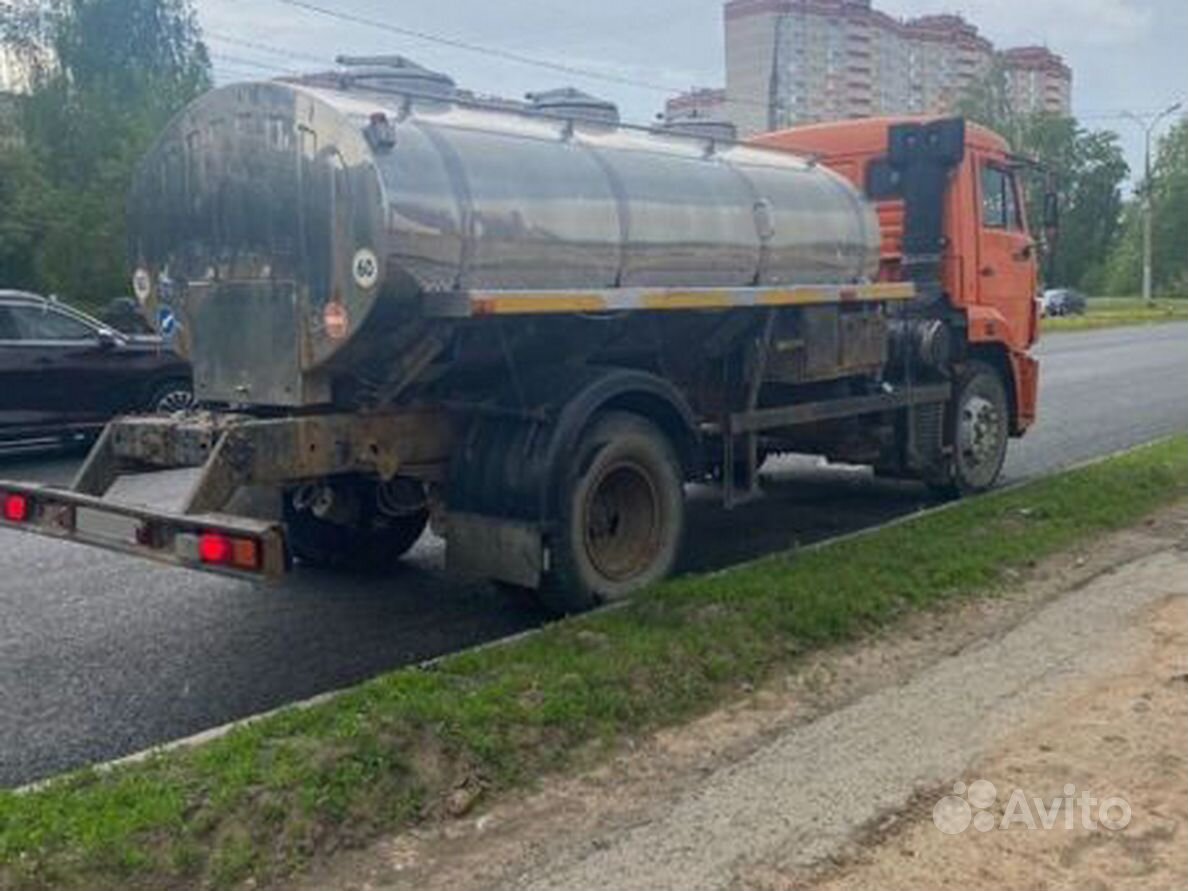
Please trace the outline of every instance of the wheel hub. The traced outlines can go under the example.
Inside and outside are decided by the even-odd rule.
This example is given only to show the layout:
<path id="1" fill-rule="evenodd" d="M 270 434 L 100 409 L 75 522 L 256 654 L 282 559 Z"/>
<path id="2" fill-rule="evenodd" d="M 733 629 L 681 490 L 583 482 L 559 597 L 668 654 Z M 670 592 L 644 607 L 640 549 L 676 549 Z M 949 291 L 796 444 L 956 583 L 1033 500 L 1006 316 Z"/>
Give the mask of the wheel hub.
<path id="1" fill-rule="evenodd" d="M 158 414 L 172 414 L 189 410 L 194 404 L 194 396 L 186 390 L 173 390 L 162 395 L 157 401 L 155 408 Z"/>
<path id="2" fill-rule="evenodd" d="M 982 467 L 994 461 L 999 447 L 1002 420 L 993 402 L 980 396 L 974 396 L 966 401 L 962 411 L 960 431 L 960 444 L 962 455 L 967 465 L 971 467 Z"/>
<path id="3" fill-rule="evenodd" d="M 648 473 L 632 462 L 623 462 L 606 468 L 592 487 L 585 506 L 585 548 L 591 564 L 605 578 L 617 582 L 628 580 L 646 571 L 656 558 L 660 549 L 661 513 L 659 495 Z"/>

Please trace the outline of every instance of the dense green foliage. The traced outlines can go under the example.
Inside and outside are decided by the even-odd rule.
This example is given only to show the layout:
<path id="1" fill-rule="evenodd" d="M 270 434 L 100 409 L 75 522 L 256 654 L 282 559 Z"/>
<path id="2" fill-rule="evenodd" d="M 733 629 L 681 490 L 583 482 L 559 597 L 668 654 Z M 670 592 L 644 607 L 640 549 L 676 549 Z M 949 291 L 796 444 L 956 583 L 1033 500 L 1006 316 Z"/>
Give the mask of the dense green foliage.
<path id="1" fill-rule="evenodd" d="M 1004 135 L 1017 153 L 1038 160 L 1052 177 L 1035 176 L 1029 187 L 1029 219 L 1037 230 L 1042 219 L 1042 195 L 1051 182 L 1060 196 L 1062 211 L 1060 235 L 1045 271 L 1049 286 L 1081 287 L 1095 293 L 1101 292 L 1106 276 L 1107 261 L 1122 232 L 1123 203 L 1122 186 L 1130 172 L 1116 133 L 1083 129 L 1075 119 L 1051 114 L 1017 115 L 1011 109 L 1005 71 L 999 65 L 965 97 L 960 109 L 964 115 Z"/>
<path id="2" fill-rule="evenodd" d="M 0 147 L 0 287 L 23 287 L 60 294 L 83 304 L 99 304 L 127 292 L 125 202 L 134 166 L 171 115 L 210 85 L 210 65 L 189 0 L 26 0 L 13 4 L 0 3 L 0 38 L 30 65 L 32 91 L 19 99 L 19 118 L 24 143 Z"/>
<path id="3" fill-rule="evenodd" d="M 1153 232 L 1154 286 L 1157 294 L 1172 296 L 1188 295 L 1188 120 L 1182 120 L 1160 142 L 1154 166 L 1152 182 L 1155 217 Z M 1123 221 L 1121 236 L 1110 260 L 1105 287 L 1116 293 L 1137 293 L 1142 276 L 1142 196 L 1128 205 Z"/>

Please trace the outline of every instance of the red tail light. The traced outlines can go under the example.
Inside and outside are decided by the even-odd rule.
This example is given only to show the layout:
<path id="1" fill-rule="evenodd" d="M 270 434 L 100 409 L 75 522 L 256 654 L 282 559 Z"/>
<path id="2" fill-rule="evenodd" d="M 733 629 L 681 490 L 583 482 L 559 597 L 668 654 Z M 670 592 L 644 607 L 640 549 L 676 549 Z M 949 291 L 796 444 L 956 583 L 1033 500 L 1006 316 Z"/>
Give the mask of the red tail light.
<path id="1" fill-rule="evenodd" d="M 251 538 L 238 538 L 219 533 L 209 532 L 201 535 L 198 542 L 198 554 L 201 561 L 207 564 L 233 567 L 246 570 L 259 570 L 261 565 L 261 554 L 259 541 Z"/>
<path id="2" fill-rule="evenodd" d="M 205 533 L 200 536 L 198 549 L 200 560 L 204 563 L 219 565 L 229 564 L 232 560 L 233 550 L 233 543 L 230 537 L 216 533 Z"/>
<path id="3" fill-rule="evenodd" d="M 16 523 L 23 523 L 30 519 L 31 512 L 29 499 L 24 495 L 13 493 L 0 493 L 0 502 L 4 519 L 9 522 Z"/>

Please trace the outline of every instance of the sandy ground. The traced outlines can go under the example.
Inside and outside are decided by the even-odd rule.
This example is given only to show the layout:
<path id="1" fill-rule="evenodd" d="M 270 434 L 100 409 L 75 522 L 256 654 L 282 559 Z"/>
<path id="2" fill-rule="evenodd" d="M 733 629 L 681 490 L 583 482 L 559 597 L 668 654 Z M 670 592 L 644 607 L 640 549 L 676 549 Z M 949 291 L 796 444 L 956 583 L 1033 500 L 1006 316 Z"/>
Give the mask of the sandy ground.
<path id="1" fill-rule="evenodd" d="M 946 827 L 954 832 L 970 818 L 979 820 L 956 835 L 938 831 L 934 814 L 940 794 L 918 799 L 918 808 L 894 816 L 855 841 L 843 862 L 816 875 L 762 864 L 752 866 L 739 878 L 747 888 L 828 891 L 867 891 L 871 889 L 998 889 L 1183 891 L 1188 885 L 1188 597 L 1182 593 L 1154 606 L 1142 617 L 1145 645 L 1123 654 L 1103 654 L 1118 661 L 1119 674 L 1070 685 L 1066 696 L 1035 721 L 1002 739 L 965 776 L 962 798 L 968 802 L 984 790 L 986 809 L 955 806 L 956 822 Z M 1121 799 L 1108 805 L 1107 828 L 1102 827 L 1101 801 Z"/>
<path id="2" fill-rule="evenodd" d="M 693 724 L 626 744 L 613 762 L 579 776 L 547 779 L 537 790 L 504 800 L 485 810 L 382 841 L 366 851 L 344 856 L 308 878 L 306 887 L 355 889 L 520 888 L 711 889 L 1025 889 L 1188 888 L 1188 506 L 1181 506 L 1135 529 L 1046 562 L 1025 575 L 1009 596 L 957 604 L 910 618 L 872 639 L 817 655 L 765 689 L 740 691 L 740 702 Z M 1082 827 L 1081 793 L 1126 800 L 1130 822 L 1120 831 Z M 946 829 L 959 828 L 964 813 L 971 826 L 954 835 L 938 830 L 933 809 L 945 796 Z M 1037 799 L 1056 822 L 1045 831 Z M 1106 816 L 1126 816 L 1116 804 Z"/>

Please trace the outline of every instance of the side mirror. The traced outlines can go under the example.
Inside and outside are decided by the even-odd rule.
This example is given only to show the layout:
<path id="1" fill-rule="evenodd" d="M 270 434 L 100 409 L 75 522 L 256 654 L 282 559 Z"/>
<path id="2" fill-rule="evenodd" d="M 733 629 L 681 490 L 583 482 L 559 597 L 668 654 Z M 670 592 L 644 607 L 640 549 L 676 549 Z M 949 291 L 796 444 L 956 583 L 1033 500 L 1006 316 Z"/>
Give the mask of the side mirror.
<path id="1" fill-rule="evenodd" d="M 119 345 L 120 341 L 119 337 L 112 329 L 100 329 L 97 333 L 97 342 L 100 349 L 105 351 L 114 349 Z"/>

